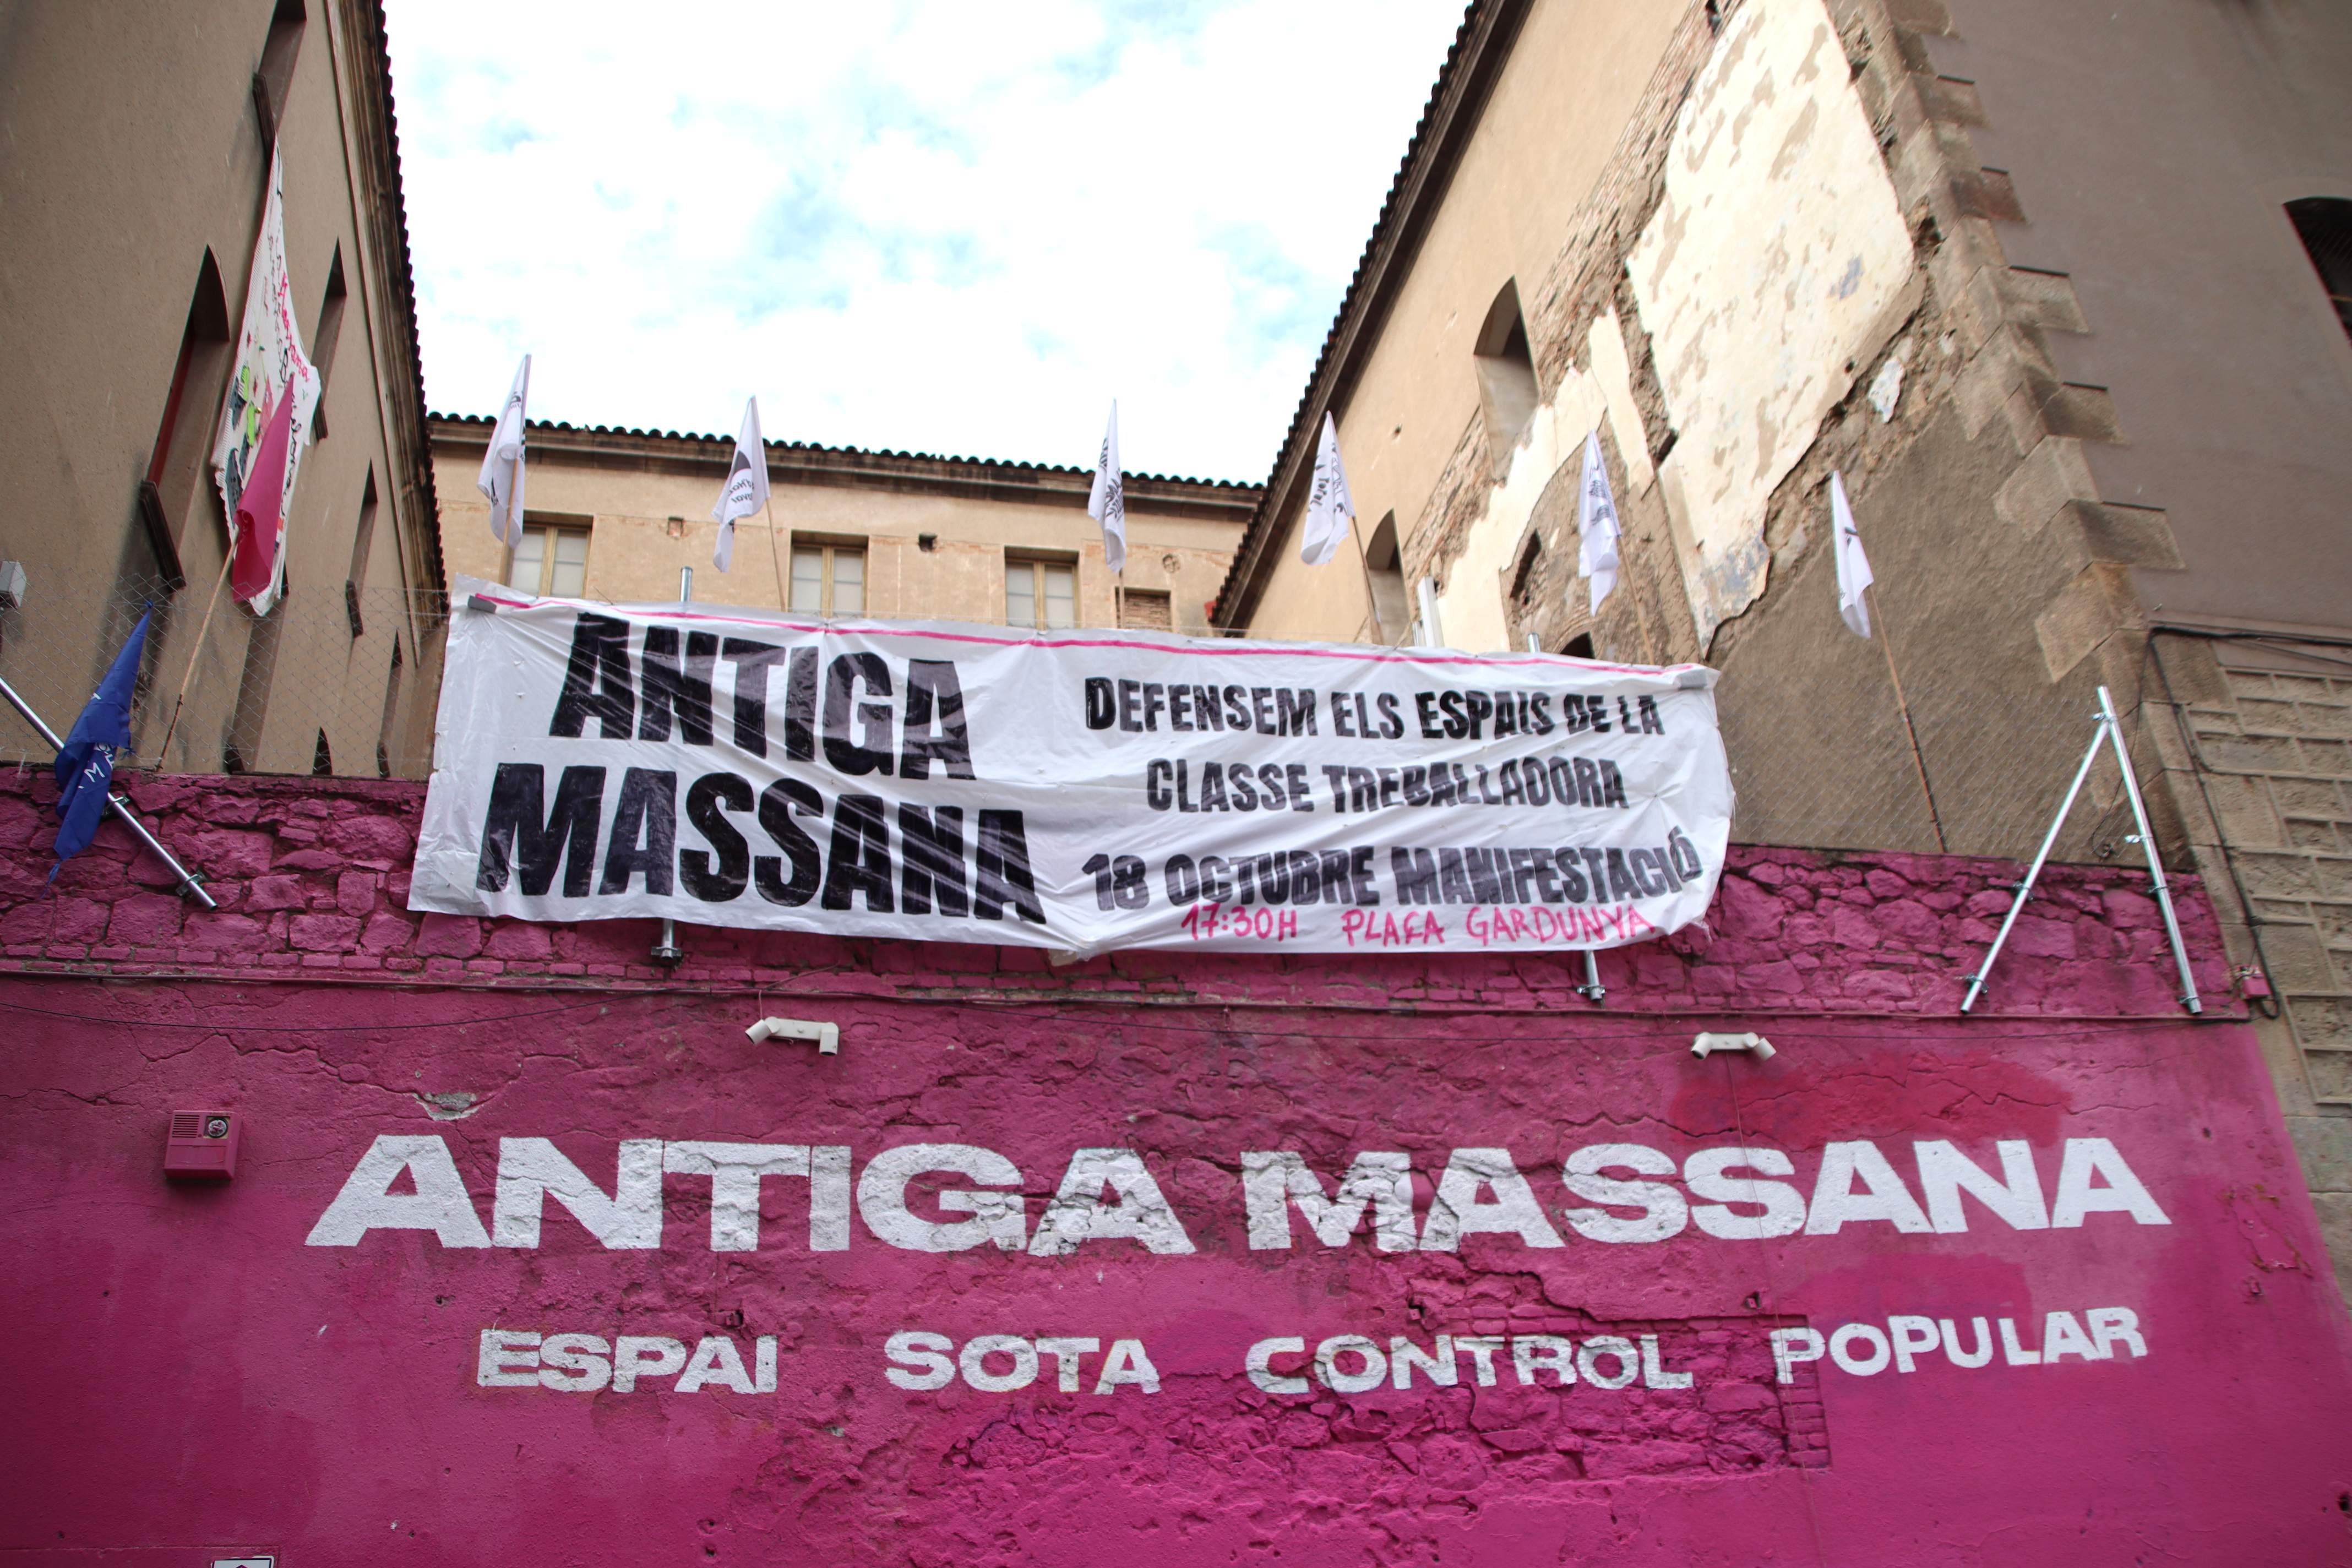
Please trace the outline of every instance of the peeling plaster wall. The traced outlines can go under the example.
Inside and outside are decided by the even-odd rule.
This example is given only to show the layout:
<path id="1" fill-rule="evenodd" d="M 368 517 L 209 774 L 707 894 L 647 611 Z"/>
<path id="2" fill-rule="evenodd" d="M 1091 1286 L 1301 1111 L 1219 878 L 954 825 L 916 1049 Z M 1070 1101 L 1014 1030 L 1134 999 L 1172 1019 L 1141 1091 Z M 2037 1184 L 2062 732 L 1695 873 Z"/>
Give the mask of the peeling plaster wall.
<path id="1" fill-rule="evenodd" d="M 1514 571 L 1530 525 L 1550 488 L 1563 481 L 1572 488 L 1580 475 L 1583 441 L 1606 420 L 1636 493 L 1648 488 L 1654 477 L 1632 391 L 1624 341 L 1613 312 L 1604 312 L 1588 331 L 1589 374 L 1571 367 L 1549 398 L 1537 408 L 1504 479 L 1484 494 L 1485 509 L 1464 533 L 1459 553 L 1449 563 L 1439 597 L 1440 617 L 1447 646 L 1469 651 L 1501 651 L 1514 647 L 1508 597 Z M 1580 578 L 1568 585 L 1571 599 L 1584 590 Z M 1571 528 L 1567 537 L 1571 545 L 1579 539 Z"/>
<path id="2" fill-rule="evenodd" d="M 1706 933 L 1605 956 L 1606 1007 L 1575 997 L 1568 960 L 1215 958 L 1134 952 L 1053 971 L 1034 952 L 683 931 L 690 956 L 673 976 L 646 963 L 647 921 L 553 928 L 412 915 L 399 907 L 419 789 L 251 779 L 133 784 L 165 839 L 215 872 L 221 913 L 185 915 L 110 831 L 45 894 L 47 783 L 0 784 L 0 1163 L 17 1399 L 42 1418 L 10 1424 L 0 1547 L 26 1563 L 191 1561 L 265 1549 L 298 1563 L 694 1561 L 1080 1565 L 1115 1550 L 1152 1564 L 1609 1562 L 1681 1564 L 2082 1563 L 2087 1531 L 2221 1562 L 2341 1560 L 2337 1496 L 2352 1468 L 2345 1328 L 2260 1061 L 2237 1021 L 2189 1024 L 2170 1007 L 2155 909 L 2126 872 L 2058 867 L 2000 973 L 1990 1016 L 1961 1024 L 1949 1010 L 2015 867 L 1992 861 L 1739 850 Z M 959 1142 L 1003 1153 L 1034 1228 L 1076 1147 L 1129 1148 L 1154 1175 L 1194 1251 L 1095 1241 L 1066 1256 L 897 1250 L 856 1217 L 842 1249 L 811 1251 L 809 1183 L 768 1182 L 756 1251 L 714 1251 L 709 1181 L 669 1177 L 649 1247 L 605 1247 L 551 1203 L 536 1247 L 447 1247 L 427 1231 L 375 1230 L 349 1247 L 304 1242 L 374 1137 L 437 1138 L 486 1224 L 503 1139 L 545 1138 L 609 1192 L 622 1139 L 718 1140 L 881 1148 Z M 2000 1140 L 2027 1142 L 2046 1191 L 2071 1137 L 2113 1140 L 2169 1223 L 2094 1213 L 2076 1229 L 2012 1230 L 1971 1199 L 1964 1234 L 1851 1221 L 1832 1234 L 1608 1245 L 1570 1232 L 1559 1172 L 1570 1151 L 1600 1143 L 1784 1150 L 1807 1192 L 1832 1141 L 1870 1139 L 1913 1179 L 1912 1138 L 1951 1140 L 1989 1170 Z M 1471 1235 L 1454 1251 L 1324 1247 L 1294 1221 L 1289 1250 L 1251 1247 L 1238 1195 L 1242 1151 L 1296 1149 L 1328 1180 L 1365 1149 L 1406 1152 L 1423 1221 L 1450 1150 L 1507 1148 L 1566 1244 Z M 1435 1334 L 1654 1338 L 1667 1384 L 1521 1386 L 1502 1352 L 1497 1380 L 1361 1393 L 1263 1393 L 1242 1373 L 1252 1342 L 1349 1332 L 1433 1346 Z M 2047 1312 L 2134 1310 L 2147 1356 L 1965 1369 L 1926 1351 L 1910 1373 L 1773 1365 L 1770 1332 L 1925 1316 L 2009 1318 L 2039 1345 Z M 483 1330 L 777 1341 L 775 1393 L 483 1386 L 477 1352 Z M 893 1387 L 881 1342 L 902 1331 L 1139 1340 L 1160 1387 L 1076 1390 Z M 168 1187 L 157 1173 L 164 1119 L 177 1109 L 226 1109 L 246 1119 L 241 1171 L 226 1189 Z M 838 1021 L 842 1055 L 747 1044 L 740 1026 L 763 1011 Z M 1769 1030 L 1772 1061 L 1689 1056 L 1698 1024 Z M 2188 929 L 2210 983 L 2214 928 L 2191 879 Z"/>
<path id="3" fill-rule="evenodd" d="M 2328 552 L 2280 545 L 2336 529 L 2325 447 L 2303 433 L 2339 413 L 2352 356 L 2281 203 L 2352 189 L 2337 176 L 2347 15 L 2341 7 L 2229 7 L 2158 0 L 2126 9 L 2131 26 L 2011 0 L 1828 0 L 1835 43 L 1822 40 L 1816 0 L 1689 5 L 1538 281 L 1518 275 L 1536 368 L 1548 388 L 1589 374 L 1615 388 L 1614 342 L 1587 324 L 1622 322 L 1626 404 L 1609 398 L 1626 545 L 1620 590 L 1597 616 L 1582 609 L 1568 475 L 1541 488 L 1526 527 L 1544 546 L 1505 610 L 1514 644 L 1531 633 L 1548 648 L 1589 632 L 1603 657 L 1704 660 L 1721 669 L 1725 736 L 1739 795 L 1735 837 L 1753 842 L 2019 854 L 2039 840 L 2068 784 L 2101 684 L 2116 696 L 2162 850 L 2218 885 L 2235 961 L 2263 967 L 2287 999 L 2284 1017 L 2257 1021 L 2347 1289 L 2352 1289 L 2352 1030 L 2326 943 L 2352 811 L 2328 794 L 2343 775 L 2339 694 L 2316 694 L 2342 668 L 2327 618 Z M 1897 263 L 1887 186 L 1911 242 L 1910 281 L 1876 319 L 1844 318 L 1860 348 L 1826 342 L 1810 448 L 1776 471 L 1750 416 L 1785 393 L 1774 343 L 1731 310 L 1785 215 L 1769 205 L 1703 244 L 1689 223 L 1675 247 L 1675 289 L 1660 290 L 1655 253 L 1691 189 L 1697 109 L 1754 108 L 1747 144 L 1775 150 L 1810 103 L 1817 111 L 1807 150 Z M 1399 506 L 1420 521 L 1410 550 L 1442 574 L 1468 554 L 1498 559 L 1510 527 L 1482 443 L 1465 439 L 1437 482 Z M 1842 470 L 1874 568 L 1874 640 L 1854 638 L 1837 617 L 1826 490 Z M 2054 847 L 2063 860 L 2136 853 L 2119 780 L 2103 763 Z M 1724 551 L 1706 551 L 1709 476 L 1756 490 Z M 1723 395 L 1691 405 L 1664 306 L 1677 306 Z M 2146 90 L 2200 58 L 2214 79 L 2187 96 Z M 1801 64 L 1819 46 L 1816 73 L 1794 94 L 1765 57 Z M 1748 447 L 1729 453 L 1707 419 L 1748 419 Z M 2290 652 L 2274 636 L 2317 630 L 2320 639 Z M 1437 279 L 1475 309 L 1475 279 Z M 1773 189 L 1759 153 L 1751 195 Z M 2253 642 L 2198 646 L 2217 629 Z M 1878 161 L 1864 159 L 1857 105 Z M 2149 627 L 2178 616 L 2195 636 Z"/>
<path id="4" fill-rule="evenodd" d="M 1916 299 L 1912 246 L 1869 121 L 1853 89 L 1836 29 L 1820 0 L 1752 0 L 1737 12 L 1683 109 L 1666 165 L 1665 196 L 1628 261 L 1672 418 L 1682 437 L 1662 467 L 1701 642 L 1761 595 L 1769 555 L 1763 541 L 1766 502 L 1813 442 L 1822 419 Z"/>
<path id="5" fill-rule="evenodd" d="M 1599 423 L 1603 408 L 1601 395 L 1590 377 L 1572 375 L 1548 402 L 1538 406 L 1504 479 L 1486 493 L 1485 511 L 1465 534 L 1461 553 L 1449 563 L 1438 604 L 1446 646 L 1469 651 L 1502 651 L 1513 646 L 1505 602 L 1508 582 L 1527 526 L 1548 486 L 1565 465 L 1576 464 L 1586 435 Z"/>

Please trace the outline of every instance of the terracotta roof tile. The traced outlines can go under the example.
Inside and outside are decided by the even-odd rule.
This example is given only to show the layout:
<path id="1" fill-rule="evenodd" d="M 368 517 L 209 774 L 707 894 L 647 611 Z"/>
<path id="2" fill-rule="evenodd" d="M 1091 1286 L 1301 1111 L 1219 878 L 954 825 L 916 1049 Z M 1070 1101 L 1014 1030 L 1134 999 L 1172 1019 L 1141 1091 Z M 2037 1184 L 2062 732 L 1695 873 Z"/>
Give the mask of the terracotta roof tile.
<path id="1" fill-rule="evenodd" d="M 1091 468 L 952 455 L 769 439 L 763 445 L 771 452 L 796 452 L 850 458 L 872 458 L 894 463 L 953 465 L 993 471 L 1088 477 Z M 574 426 L 567 422 L 532 419 L 527 423 L 527 433 L 601 437 L 724 447 L 732 447 L 733 436 L 604 425 Z M 1223 479 L 1212 480 L 1128 470 L 1126 479 L 1148 484 L 1227 492 L 1239 500 L 1255 495 L 1260 487 L 1244 482 Z M 436 426 L 489 429 L 495 422 L 489 416 L 432 413 L 427 416 Z"/>

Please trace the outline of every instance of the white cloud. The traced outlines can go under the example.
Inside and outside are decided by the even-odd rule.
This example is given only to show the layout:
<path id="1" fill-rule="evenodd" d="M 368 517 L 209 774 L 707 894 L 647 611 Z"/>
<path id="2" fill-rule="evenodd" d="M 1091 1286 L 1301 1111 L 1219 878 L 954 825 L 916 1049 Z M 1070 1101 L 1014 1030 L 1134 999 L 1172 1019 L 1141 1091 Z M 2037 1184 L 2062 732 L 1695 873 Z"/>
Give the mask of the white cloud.
<path id="1" fill-rule="evenodd" d="M 390 27 L 429 404 L 440 411 L 493 413 L 520 353 L 532 352 L 535 416 L 721 433 L 756 391 L 770 437 L 1086 465 L 1109 397 L 1120 398 L 1123 454 L 1132 469 L 1255 480 L 1264 478 L 1460 16 L 1449 0 L 1050 0 L 1003 7 L 937 0 L 836 6 L 751 0 L 697 7 L 392 0 Z"/>

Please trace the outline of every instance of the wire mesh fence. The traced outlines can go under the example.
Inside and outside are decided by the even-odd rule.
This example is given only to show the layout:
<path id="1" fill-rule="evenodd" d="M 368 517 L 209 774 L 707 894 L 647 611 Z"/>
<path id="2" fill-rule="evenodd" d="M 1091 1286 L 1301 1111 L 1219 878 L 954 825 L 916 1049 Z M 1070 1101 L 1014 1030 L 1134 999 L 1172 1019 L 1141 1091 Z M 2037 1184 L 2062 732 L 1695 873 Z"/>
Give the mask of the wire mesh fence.
<path id="1" fill-rule="evenodd" d="M 1730 829 L 1736 842 L 1857 851 L 1906 851 L 2030 860 L 2053 821 L 2098 727 L 2098 681 L 2085 676 L 1995 703 L 1944 691 L 1907 692 L 1908 716 L 1891 688 L 1851 700 L 1828 737 L 1790 719 L 1790 703 L 1754 703 L 1727 684 L 1721 721 L 1738 805 Z M 2050 853 L 2060 863 L 2146 866 L 2116 753 L 2103 745 Z M 2160 844 L 2170 865 L 2186 865 L 2179 826 L 2159 782 L 2161 761 L 2129 691 L 2116 691 L 2126 744 Z"/>
<path id="2" fill-rule="evenodd" d="M 1970 683 L 1925 679 L 1899 698 L 1881 662 L 1875 684 L 1863 679 L 1801 699 L 1767 700 L 1726 679 L 1719 710 L 1738 800 L 1732 835 L 1738 842 L 1831 849 L 1911 851 L 2030 859 L 2057 815 L 2097 730 L 2097 673 L 2080 669 L 2060 685 L 2014 690 L 2002 701 Z M 2061 862 L 2143 864 L 2130 805 L 2113 751 L 2101 749 L 2052 851 Z M 2127 745 L 2159 836 L 2178 863 L 2177 831 L 2158 781 L 2161 758 L 2145 735 L 2134 690 L 2116 692 Z"/>
<path id="3" fill-rule="evenodd" d="M 131 752 L 118 765 L 173 773 L 254 773 L 423 779 L 431 770 L 434 718 L 448 611 L 443 592 L 339 584 L 339 592 L 291 592 L 263 617 L 222 594 L 208 603 L 204 593 L 158 579 L 124 576 L 100 594 L 0 616 L 0 677 L 60 736 L 68 732 L 100 679 L 144 616 L 149 627 L 134 691 Z M 0 710 L 0 764 L 47 765 L 56 749 L 10 706 Z"/>
<path id="4" fill-rule="evenodd" d="M 0 675 L 63 735 L 142 615 L 152 617 L 132 711 L 133 752 L 122 765 L 174 773 L 219 772 L 422 779 L 431 773 L 434 721 L 449 608 L 446 593 L 337 584 L 334 592 L 295 592 L 260 618 L 226 595 L 208 607 L 200 591 L 125 575 L 90 601 L 0 613 Z M 1853 638 L 1738 663 L 1727 671 L 1717 706 L 1738 800 L 1733 837 L 1752 844 L 2031 857 L 2093 734 L 2097 678 L 2087 667 L 2028 700 L 1987 703 L 1982 688 L 1927 668 L 1908 683 L 1908 720 L 1879 647 Z M 2105 757 L 2095 768 L 2055 853 L 2062 861 L 2138 858 L 2118 773 Z M 46 766 L 55 748 L 11 710 L 0 707 L 0 765 Z M 2133 720 L 2136 692 L 2117 691 L 2144 782 L 2158 763 Z"/>

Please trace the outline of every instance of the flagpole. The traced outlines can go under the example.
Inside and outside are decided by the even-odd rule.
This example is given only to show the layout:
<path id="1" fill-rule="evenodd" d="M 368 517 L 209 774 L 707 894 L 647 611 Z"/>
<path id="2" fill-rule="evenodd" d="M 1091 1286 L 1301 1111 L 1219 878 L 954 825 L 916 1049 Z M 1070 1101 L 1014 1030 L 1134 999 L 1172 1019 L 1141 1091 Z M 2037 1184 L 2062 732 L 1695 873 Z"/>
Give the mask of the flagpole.
<path id="1" fill-rule="evenodd" d="M 1924 763 L 1924 757 L 1907 700 L 1903 689 L 1892 646 L 1891 630 L 1882 607 L 1874 606 L 1878 639 L 1886 661 L 1893 687 L 1939 852 L 1949 853 L 1944 828 Z M 1862 591 L 1866 602 L 1873 596 L 1867 585 Z"/>
<path id="2" fill-rule="evenodd" d="M 789 612 L 790 606 L 781 566 L 780 552 L 776 541 L 776 526 L 773 520 L 772 500 L 763 499 L 763 507 L 771 544 L 772 563 L 779 594 L 779 611 Z"/>
<path id="3" fill-rule="evenodd" d="M 221 573 L 208 604 L 206 612 L 196 637 L 174 703 L 170 721 L 156 756 L 156 766 L 162 768 L 175 730 L 186 692 L 192 681 L 194 668 L 207 636 L 223 587 L 228 579 L 234 560 L 233 541 L 232 547 L 226 554 Z"/>
<path id="4" fill-rule="evenodd" d="M 1366 593 L 1370 621 L 1380 646 L 1386 646 L 1385 627 L 1379 613 L 1375 590 L 1370 575 L 1368 551 L 1360 537 L 1360 521 L 1352 510 L 1349 514 L 1351 541 L 1358 545 L 1360 566 Z"/>
<path id="5" fill-rule="evenodd" d="M 184 898 L 193 899 L 207 910 L 217 910 L 217 903 L 205 889 L 199 876 L 184 866 L 136 816 L 125 796 L 114 794 L 110 786 L 107 795 L 107 808 L 179 878 L 173 889 Z M 62 752 L 64 744 L 56 732 L 5 679 L 0 677 L 0 694 L 53 748 Z"/>

